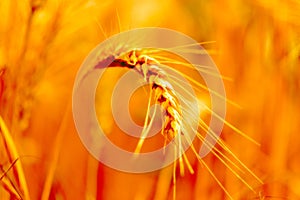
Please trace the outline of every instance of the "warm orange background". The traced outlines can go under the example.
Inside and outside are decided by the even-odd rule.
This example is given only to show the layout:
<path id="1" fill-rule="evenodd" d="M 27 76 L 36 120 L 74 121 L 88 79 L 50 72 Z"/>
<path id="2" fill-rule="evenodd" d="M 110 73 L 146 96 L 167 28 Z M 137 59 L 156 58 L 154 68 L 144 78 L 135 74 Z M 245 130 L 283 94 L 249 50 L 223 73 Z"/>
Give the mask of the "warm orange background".
<path id="1" fill-rule="evenodd" d="M 207 41 L 217 41 L 207 47 L 212 52 L 212 57 L 223 75 L 230 77 L 234 81 L 225 81 L 227 96 L 241 105 L 242 109 L 228 105 L 227 120 L 252 137 L 260 143 L 259 147 L 242 138 L 228 128 L 224 129 L 223 137 L 242 161 L 264 181 L 263 186 L 253 182 L 257 195 L 250 191 L 234 177 L 229 172 L 217 159 L 210 155 L 204 159 L 235 199 L 300 199 L 300 141 L 299 137 L 300 99 L 300 3 L 295 0 L 282 1 L 250 0 L 241 1 L 237 0 L 227 1 L 216 0 L 206 1 L 167 1 L 149 0 L 144 1 L 72 0 L 0 0 L 0 114 L 7 126 L 20 159 L 17 163 L 22 164 L 26 181 L 31 199 L 165 199 L 172 199 L 171 175 L 167 169 L 157 172 L 135 175 L 118 172 L 102 165 L 89 155 L 81 143 L 74 127 L 71 108 L 71 93 L 76 72 L 85 57 L 93 47 L 110 35 L 133 28 L 148 26 L 156 26 L 170 28 L 185 33 L 200 42 Z M 177 188 L 177 199 L 226 199 L 224 193 L 201 165 L 195 165 L 196 175 L 187 175 L 182 178 L 178 177 Z M 9 199 L 13 188 L 2 183 L 9 177 L 15 180 L 13 185 L 23 192 L 24 188 L 17 180 L 18 172 L 14 169 L 1 179 L 0 190 L 0 199 Z M 0 165 L 6 171 L 12 162 L 8 152 L 11 148 L 4 145 L 7 141 L 1 137 Z M 107 119 L 107 127 L 112 133 L 117 133 L 117 128 L 109 125 L 111 120 Z M 246 176 L 247 182 L 252 183 L 252 179 Z"/>

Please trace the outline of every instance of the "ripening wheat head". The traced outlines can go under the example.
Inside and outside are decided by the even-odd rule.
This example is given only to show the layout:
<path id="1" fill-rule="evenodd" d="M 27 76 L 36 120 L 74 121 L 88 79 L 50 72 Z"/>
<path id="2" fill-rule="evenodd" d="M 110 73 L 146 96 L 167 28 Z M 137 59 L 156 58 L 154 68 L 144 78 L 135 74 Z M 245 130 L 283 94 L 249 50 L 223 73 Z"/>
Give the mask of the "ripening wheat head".
<path id="1" fill-rule="evenodd" d="M 231 197 L 237 199 L 250 199 L 285 198 L 296 199 L 300 197 L 299 160 L 297 156 L 299 152 L 299 142 L 297 134 L 299 120 L 299 57 L 300 51 L 299 30 L 299 3 L 295 1 L 281 2 L 253 1 L 236 1 L 224 2 L 216 0 L 208 2 L 188 1 L 131 1 L 35 0 L 30 1 L 4 0 L 0 2 L 0 102 L 1 127 L 0 148 L 0 199 L 16 198 L 49 199 L 172 199 L 176 190 L 176 199 L 223 199 Z M 243 109 L 238 108 L 229 101 L 226 120 L 240 128 L 236 129 L 227 124 L 224 129 L 219 143 L 211 154 L 199 161 L 192 149 L 187 152 L 184 161 L 155 172 L 144 174 L 132 174 L 120 172 L 105 166 L 91 157 L 80 141 L 73 124 L 71 102 L 71 94 L 76 73 L 85 57 L 97 44 L 113 34 L 136 27 L 157 26 L 175 29 L 193 37 L 199 42 L 216 41 L 215 43 L 205 45 L 222 73 L 233 80 L 224 80 L 228 98 L 236 101 Z M 110 139 L 121 147 L 130 150 L 150 151 L 165 144 L 165 139 L 172 139 L 176 133 L 176 128 L 168 129 L 163 134 L 141 144 L 136 150 L 139 140 L 132 140 L 124 135 L 114 122 L 107 101 L 111 95 L 113 84 L 127 69 L 109 69 L 99 84 L 96 101 L 97 108 L 102 114 L 98 116 L 99 120 Z M 149 98 L 160 103 L 166 108 L 170 108 L 168 113 L 167 127 L 178 127 L 181 111 L 176 108 L 177 103 L 171 89 L 160 74 L 160 79 L 152 79 L 152 89 L 145 87 L 134 93 L 130 109 L 136 122 L 143 126 L 147 111 Z M 193 77 L 193 72 L 182 62 L 174 63 L 178 58 L 164 52 L 155 53 L 150 51 L 149 56 L 201 82 L 201 77 Z M 199 124 L 198 142 L 193 143 L 197 149 L 205 131 L 211 112 L 202 118 L 203 122 Z M 196 92 L 197 97 L 209 106 L 209 96 L 206 90 Z M 241 130 L 262 145 L 258 146 L 240 136 Z M 252 172 L 258 175 L 263 181 L 264 186 L 257 181 Z M 182 165 L 185 169 L 185 175 L 181 177 Z M 141 108 L 137 110 L 134 104 L 140 104 Z M 190 80 L 195 88 L 200 86 Z M 148 65 L 150 71 L 157 70 Z M 226 147 L 232 150 L 227 152 Z"/>

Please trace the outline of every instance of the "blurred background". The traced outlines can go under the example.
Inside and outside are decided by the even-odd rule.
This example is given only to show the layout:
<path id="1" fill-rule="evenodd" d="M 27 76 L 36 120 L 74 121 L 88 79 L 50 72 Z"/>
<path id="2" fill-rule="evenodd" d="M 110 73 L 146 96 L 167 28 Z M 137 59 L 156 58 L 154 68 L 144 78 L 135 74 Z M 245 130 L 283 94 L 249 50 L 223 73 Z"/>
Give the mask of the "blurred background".
<path id="1" fill-rule="evenodd" d="M 82 144 L 74 127 L 71 104 L 72 88 L 76 73 L 84 59 L 93 48 L 107 37 L 122 31 L 140 27 L 155 26 L 174 29 L 190 36 L 199 42 L 212 41 L 216 42 L 203 46 L 209 50 L 214 61 L 224 76 L 230 77 L 233 81 L 224 81 L 228 98 L 239 104 L 241 109 L 228 104 L 227 120 L 261 144 L 257 146 L 243 138 L 225 126 L 222 137 L 235 153 L 264 183 L 259 184 L 249 176 L 244 177 L 254 188 L 255 194 L 228 172 L 216 157 L 209 155 L 203 159 L 225 187 L 235 199 L 300 199 L 300 141 L 299 137 L 300 107 L 300 2 L 295 0 L 278 1 L 254 0 L 235 0 L 227 1 L 215 0 L 203 1 L 189 0 L 183 1 L 167 0 L 163 1 L 153 0 L 138 1 L 134 0 L 118 1 L 98 0 L 1 0 L 0 5 L 0 105 L 1 124 L 0 153 L 0 199 L 29 199 L 71 199 L 163 199 L 172 199 L 172 176 L 167 169 L 145 174 L 129 174 L 116 171 L 101 164 L 90 155 Z M 204 167 L 197 163 L 193 165 L 197 173 L 177 178 L 177 199 L 224 199 L 228 198 Z M 118 133 L 117 128 L 113 126 L 112 119 L 108 117 L 105 123 L 110 133 Z M 111 79 L 116 79 L 117 75 L 111 74 Z M 108 106 L 102 105 L 104 112 Z"/>

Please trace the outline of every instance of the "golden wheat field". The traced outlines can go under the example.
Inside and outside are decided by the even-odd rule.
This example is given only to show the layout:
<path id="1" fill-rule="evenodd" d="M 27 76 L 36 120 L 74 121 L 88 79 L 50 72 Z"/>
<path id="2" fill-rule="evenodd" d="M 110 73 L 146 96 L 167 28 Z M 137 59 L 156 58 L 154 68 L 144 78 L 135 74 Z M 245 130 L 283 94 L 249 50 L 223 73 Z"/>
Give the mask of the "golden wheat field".
<path id="1" fill-rule="evenodd" d="M 161 200 L 170 199 L 185 200 L 258 199 L 262 200 L 273 199 L 296 200 L 300 198 L 300 2 L 296 0 L 275 1 L 259 0 L 211 0 L 207 1 L 195 0 L 147 0 L 143 1 L 129 0 L 120 1 L 106 0 L 0 0 L 0 7 L 0 199 L 34 199 L 141 200 Z M 122 172 L 111 168 L 96 160 L 86 149 L 82 143 L 75 128 L 72 112 L 72 91 L 76 74 L 84 59 L 95 46 L 110 36 L 130 29 L 144 27 L 160 27 L 172 29 L 183 33 L 203 44 L 224 77 L 224 82 L 227 98 L 239 105 L 227 104 L 226 120 L 240 130 L 225 126 L 220 137 L 249 171 L 241 174 L 241 179 L 222 163 L 217 153 L 208 155 L 199 163 L 193 154 L 188 154 L 194 174 L 187 172 L 182 177 L 178 171 L 173 175 L 171 166 L 153 172 L 137 174 Z M 123 136 L 113 120 L 106 101 L 113 86 L 112 82 L 120 76 L 121 71 L 108 71 L 106 77 L 102 81 L 103 86 L 96 99 L 97 110 L 104 112 L 99 118 L 110 139 L 125 149 L 135 149 L 136 142 Z M 138 123 L 142 124 L 146 110 L 147 103 L 142 91 L 134 93 L 134 97 L 141 107 L 136 114 Z M 238 134 L 239 130 L 255 140 L 259 145 Z M 224 150 L 221 145 L 216 145 L 217 149 L 229 156 Z M 238 161 L 231 157 L 233 167 Z M 135 113 L 136 106 L 129 107 Z M 174 188 L 174 176 L 176 180 L 176 187 Z M 146 145 L 151 151 L 152 145 Z"/>

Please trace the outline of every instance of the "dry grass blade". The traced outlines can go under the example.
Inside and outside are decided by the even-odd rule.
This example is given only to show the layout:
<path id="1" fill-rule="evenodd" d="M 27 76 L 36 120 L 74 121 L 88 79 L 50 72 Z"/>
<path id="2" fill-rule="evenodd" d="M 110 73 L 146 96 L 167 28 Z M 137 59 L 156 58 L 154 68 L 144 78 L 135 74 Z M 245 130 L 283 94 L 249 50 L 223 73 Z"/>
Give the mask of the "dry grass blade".
<path id="1" fill-rule="evenodd" d="M 18 160 L 19 156 L 17 149 L 11 136 L 1 116 L 0 117 L 0 126 L 1 136 L 3 140 L 4 144 L 6 148 L 6 151 L 10 161 L 11 162 L 13 163 L 14 161 Z M 15 162 L 15 164 L 13 168 L 14 170 L 14 174 L 15 174 L 18 185 L 19 188 L 25 200 L 26 200 L 30 199 L 27 185 L 21 162 Z"/>
<path id="2" fill-rule="evenodd" d="M 15 164 L 19 159 L 16 159 L 13 163 L 12 162 L 8 168 L 9 169 L 4 170 L 3 166 L 0 166 L 0 171 L 1 169 L 2 175 L 0 177 L 0 182 L 5 190 L 6 189 L 9 194 L 16 199 L 22 199 L 22 197 L 15 184 L 13 180 L 8 176 L 8 172 L 12 169 Z"/>
<path id="3" fill-rule="evenodd" d="M 0 182 L 0 186 L 1 184 L 3 188 L 9 193 L 10 197 L 11 198 L 16 199 L 20 200 L 18 199 L 22 199 L 21 195 L 18 192 L 13 184 L 12 184 L 10 179 L 4 176 L 2 180 Z"/>
<path id="4" fill-rule="evenodd" d="M 12 163 L 11 164 L 8 169 L 4 171 L 2 168 L 2 165 L 1 167 L 1 171 L 2 169 L 3 173 L 0 177 L 0 180 L 2 180 L 4 176 L 5 177 L 7 174 L 9 170 L 10 172 L 10 168 L 11 170 L 12 168 L 19 159 L 18 158 Z"/>

